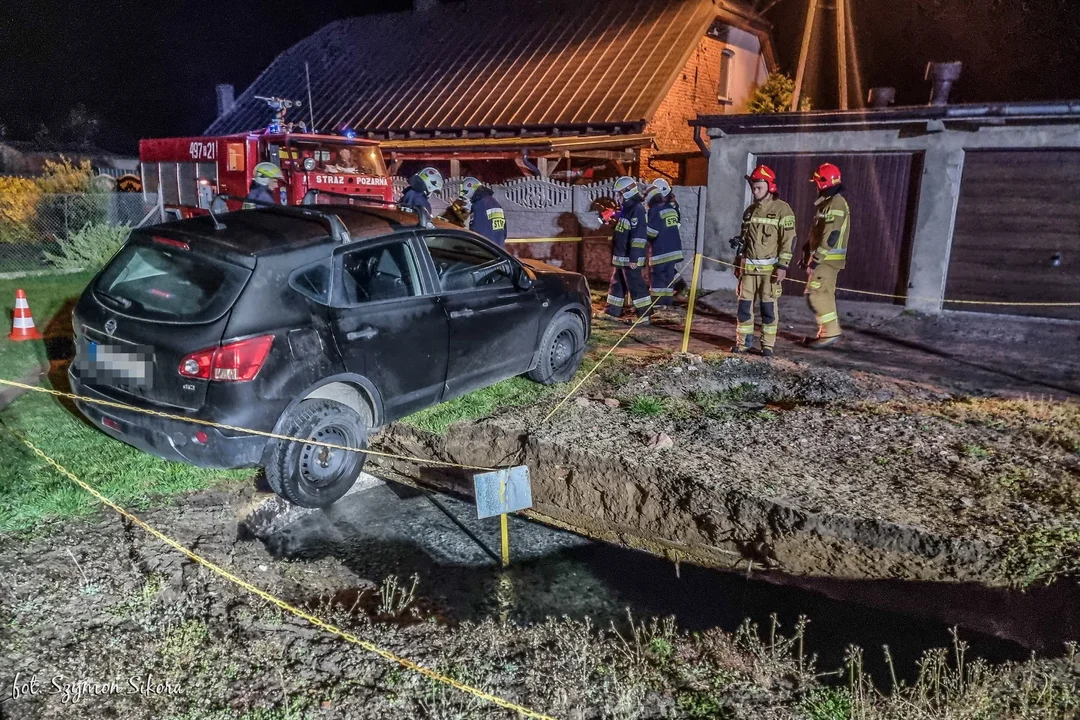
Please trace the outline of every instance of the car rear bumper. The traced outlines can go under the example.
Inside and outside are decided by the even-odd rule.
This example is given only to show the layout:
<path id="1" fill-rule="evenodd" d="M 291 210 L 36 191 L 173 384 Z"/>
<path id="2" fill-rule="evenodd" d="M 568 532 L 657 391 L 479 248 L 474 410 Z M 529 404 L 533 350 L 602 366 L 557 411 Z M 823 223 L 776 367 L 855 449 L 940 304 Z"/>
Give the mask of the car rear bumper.
<path id="1" fill-rule="evenodd" d="M 202 468 L 229 469 L 255 466 L 260 464 L 267 438 L 261 436 L 241 435 L 228 435 L 219 429 L 198 423 L 163 418 L 133 410 L 126 410 L 87 401 L 100 400 L 112 402 L 118 401 L 83 384 L 77 375 L 69 370 L 68 374 L 73 394 L 86 400 L 77 400 L 75 404 L 82 415 L 108 435 L 147 453 L 168 460 L 188 463 Z M 127 403 L 134 407 L 161 411 L 156 407 L 136 401 Z M 196 432 L 205 433 L 206 443 L 200 443 L 196 438 Z M 183 415 L 182 410 L 172 414 Z"/>

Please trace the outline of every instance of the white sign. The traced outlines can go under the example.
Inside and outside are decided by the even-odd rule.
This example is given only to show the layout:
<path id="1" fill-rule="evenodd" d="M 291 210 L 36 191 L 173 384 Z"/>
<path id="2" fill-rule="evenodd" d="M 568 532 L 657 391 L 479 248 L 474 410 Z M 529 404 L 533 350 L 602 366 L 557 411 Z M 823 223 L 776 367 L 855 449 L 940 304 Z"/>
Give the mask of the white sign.
<path id="1" fill-rule="evenodd" d="M 196 160 L 206 160 L 211 161 L 216 160 L 216 151 L 217 143 L 213 141 L 206 142 L 192 141 L 189 146 L 189 151 L 191 159 Z"/>

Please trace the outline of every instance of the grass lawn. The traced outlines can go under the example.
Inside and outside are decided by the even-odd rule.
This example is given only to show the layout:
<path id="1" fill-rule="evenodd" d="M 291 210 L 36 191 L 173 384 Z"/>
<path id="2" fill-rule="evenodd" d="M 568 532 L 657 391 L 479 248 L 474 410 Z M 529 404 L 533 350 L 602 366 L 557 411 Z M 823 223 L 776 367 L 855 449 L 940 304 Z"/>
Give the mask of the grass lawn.
<path id="1" fill-rule="evenodd" d="M 160 460 L 126 445 L 91 427 L 75 416 L 52 396 L 32 392 L 21 396 L 0 412 L 0 532 L 26 530 L 42 520 L 89 514 L 100 506 L 98 502 L 32 452 L 11 430 L 21 432 L 42 451 L 113 500 L 134 508 L 145 507 L 152 495 L 167 495 L 208 487 L 222 480 L 237 480 L 253 475 L 253 470 L 220 471 L 199 469 L 188 465 Z"/>
<path id="2" fill-rule="evenodd" d="M 44 344 L 39 341 L 13 342 L 7 339 L 11 328 L 11 317 L 14 307 L 16 290 L 20 288 L 25 290 L 37 329 L 43 334 L 53 318 L 69 300 L 77 298 L 93 277 L 93 273 L 77 273 L 75 274 L 28 277 L 0 281 L 0 301 L 4 310 L 4 326 L 0 340 L 0 378 L 18 381 L 37 366 L 47 366 L 48 360 Z M 67 323 L 67 319 L 57 317 L 55 321 Z"/>

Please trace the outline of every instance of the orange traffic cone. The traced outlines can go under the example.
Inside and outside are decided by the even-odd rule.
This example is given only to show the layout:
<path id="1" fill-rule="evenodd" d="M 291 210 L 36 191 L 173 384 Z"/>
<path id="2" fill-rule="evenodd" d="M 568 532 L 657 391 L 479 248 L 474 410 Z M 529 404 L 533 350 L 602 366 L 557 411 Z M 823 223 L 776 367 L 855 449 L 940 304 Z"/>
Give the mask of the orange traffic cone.
<path id="1" fill-rule="evenodd" d="M 21 289 L 17 289 L 15 307 L 13 319 L 13 327 L 8 339 L 14 341 L 34 340 L 43 339 L 36 328 L 29 308 L 25 292 Z"/>

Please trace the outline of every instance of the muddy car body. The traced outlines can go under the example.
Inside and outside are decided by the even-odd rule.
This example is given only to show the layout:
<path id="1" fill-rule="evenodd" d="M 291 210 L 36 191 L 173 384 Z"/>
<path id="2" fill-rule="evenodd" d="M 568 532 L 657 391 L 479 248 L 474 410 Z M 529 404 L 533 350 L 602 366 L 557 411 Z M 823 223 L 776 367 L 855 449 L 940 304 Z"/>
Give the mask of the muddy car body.
<path id="1" fill-rule="evenodd" d="M 192 218 L 138 230 L 84 291 L 73 312 L 77 354 L 68 374 L 82 414 L 108 434 L 158 457 L 216 468 L 263 466 L 271 486 L 291 502 L 323 507 L 343 495 L 363 467 L 364 454 L 252 435 L 236 428 L 365 448 L 368 432 L 414 412 L 520 374 L 546 384 L 568 380 L 579 366 L 590 327 L 588 287 L 583 276 L 512 256 L 478 236 L 443 222 L 430 229 L 417 226 L 416 216 L 394 210 L 342 207 L 330 212 L 297 208 L 265 208 L 218 215 L 219 230 L 211 217 Z M 85 401 L 109 401 L 202 421 L 198 424 Z"/>

